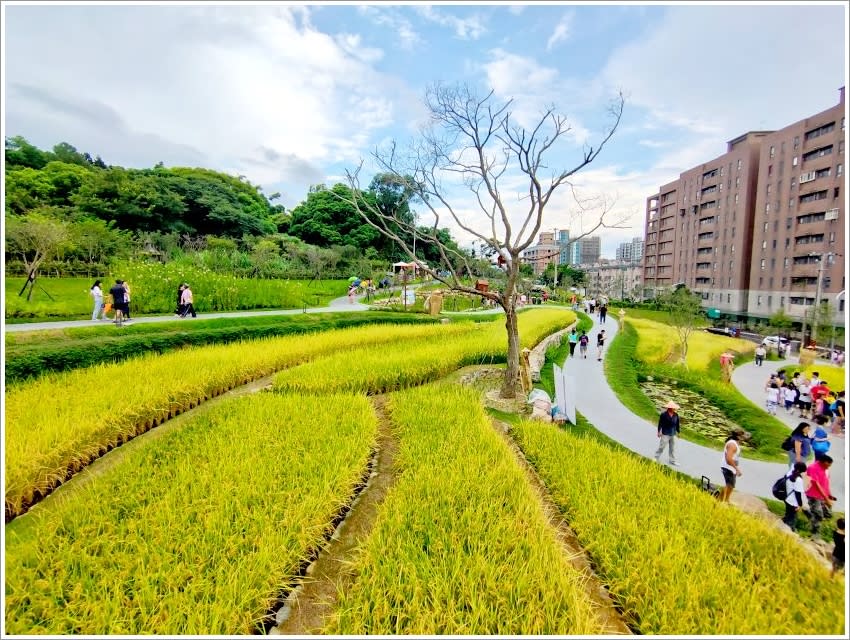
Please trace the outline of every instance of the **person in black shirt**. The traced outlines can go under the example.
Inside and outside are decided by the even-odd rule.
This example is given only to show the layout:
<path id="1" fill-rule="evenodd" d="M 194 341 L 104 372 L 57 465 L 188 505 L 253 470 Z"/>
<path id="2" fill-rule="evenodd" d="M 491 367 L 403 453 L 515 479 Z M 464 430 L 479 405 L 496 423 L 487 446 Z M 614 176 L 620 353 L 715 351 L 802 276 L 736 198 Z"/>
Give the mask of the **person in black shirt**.
<path id="1" fill-rule="evenodd" d="M 111 287 L 109 292 L 113 299 L 113 307 L 115 310 L 116 322 L 120 327 L 123 323 L 123 319 L 126 312 L 126 291 L 123 285 L 123 280 L 118 279 L 112 287 Z"/>
<path id="2" fill-rule="evenodd" d="M 602 357 L 605 339 L 605 330 L 603 329 L 598 333 L 597 337 L 598 357 L 598 361 L 602 361 Z"/>
<path id="3" fill-rule="evenodd" d="M 669 461 L 672 466 L 679 466 L 675 458 L 675 443 L 680 431 L 680 419 L 677 411 L 679 407 L 675 402 L 669 401 L 665 407 L 665 411 L 661 413 L 659 417 L 657 433 L 659 440 L 659 445 L 655 453 L 655 458 L 656 462 L 660 462 L 660 457 L 664 450 L 665 444 L 668 446 Z"/>

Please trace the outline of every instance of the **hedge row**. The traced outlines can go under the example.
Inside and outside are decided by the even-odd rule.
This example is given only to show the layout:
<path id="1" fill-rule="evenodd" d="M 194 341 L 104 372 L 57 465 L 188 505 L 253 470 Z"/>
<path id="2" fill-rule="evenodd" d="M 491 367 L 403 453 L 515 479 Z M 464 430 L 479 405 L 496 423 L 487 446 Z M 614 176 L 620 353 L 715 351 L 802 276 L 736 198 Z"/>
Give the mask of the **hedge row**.
<path id="1" fill-rule="evenodd" d="M 11 384 L 37 377 L 45 373 L 71 370 L 101 363 L 112 363 L 149 353 L 164 353 L 182 347 L 229 343 L 235 341 L 281 336 L 382 323 L 403 324 L 435 322 L 431 317 L 368 312 L 355 314 L 348 313 L 273 317 L 260 324 L 234 321 L 229 326 L 196 327 L 191 324 L 179 330 L 158 328 L 154 325 L 138 325 L 133 333 L 104 334 L 60 342 L 7 346 L 5 361 L 6 384 Z"/>

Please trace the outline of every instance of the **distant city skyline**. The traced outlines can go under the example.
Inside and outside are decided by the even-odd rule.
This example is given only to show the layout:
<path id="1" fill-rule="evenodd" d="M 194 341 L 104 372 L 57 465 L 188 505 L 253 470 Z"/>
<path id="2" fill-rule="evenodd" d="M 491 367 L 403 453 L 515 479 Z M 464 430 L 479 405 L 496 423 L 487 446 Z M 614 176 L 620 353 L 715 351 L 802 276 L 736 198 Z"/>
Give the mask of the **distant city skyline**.
<path id="1" fill-rule="evenodd" d="M 363 159 L 366 182 L 378 171 L 369 161 L 371 150 L 393 139 L 403 143 L 415 136 L 426 115 L 423 100 L 426 87 L 436 82 L 466 82 L 480 92 L 492 88 L 500 101 L 514 97 L 516 121 L 526 125 L 547 105 L 554 104 L 572 123 L 563 152 L 548 159 L 550 169 L 576 166 L 584 144 L 596 144 L 605 128 L 608 102 L 621 89 L 627 102 L 619 130 L 597 160 L 573 177 L 582 194 L 603 194 L 616 202 L 613 213 L 627 219 L 623 229 L 600 229 L 602 256 L 614 256 L 617 246 L 642 233 L 646 195 L 704 159 L 722 154 L 727 141 L 751 130 L 773 130 L 833 105 L 836 88 L 846 84 L 847 4 L 667 5 L 598 4 L 494 5 L 217 5 L 4 5 L 4 136 L 22 135 L 42 149 L 66 141 L 113 164 L 136 167 L 156 164 L 202 166 L 245 176 L 291 209 L 306 197 L 310 184 L 338 182 Z M 569 229 L 574 237 L 585 231 L 570 215 L 575 209 L 568 188 L 556 194 L 547 207 L 543 229 Z M 514 215 L 523 210 L 523 183 L 514 175 L 505 181 L 504 201 Z M 480 214 L 468 190 L 450 188 L 453 205 L 472 221 Z M 461 245 L 472 239 L 449 225 Z"/>

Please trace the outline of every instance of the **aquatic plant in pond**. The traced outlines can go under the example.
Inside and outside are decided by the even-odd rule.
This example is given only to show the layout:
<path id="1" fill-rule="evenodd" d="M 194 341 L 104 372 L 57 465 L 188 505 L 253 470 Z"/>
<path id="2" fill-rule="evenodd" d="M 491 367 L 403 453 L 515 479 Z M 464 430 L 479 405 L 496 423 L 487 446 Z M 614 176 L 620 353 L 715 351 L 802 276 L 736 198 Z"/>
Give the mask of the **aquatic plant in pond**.
<path id="1" fill-rule="evenodd" d="M 671 399 L 681 406 L 678 412 L 681 417 L 683 429 L 689 430 L 722 444 L 733 429 L 739 429 L 744 432 L 743 428 L 727 418 L 723 413 L 707 402 L 704 396 L 694 391 L 664 382 L 648 380 L 640 383 L 641 390 L 653 401 L 659 413 L 664 410 L 665 404 Z M 751 450 L 754 448 L 750 441 L 749 434 L 745 432 L 745 436 L 741 440 L 742 448 Z"/>

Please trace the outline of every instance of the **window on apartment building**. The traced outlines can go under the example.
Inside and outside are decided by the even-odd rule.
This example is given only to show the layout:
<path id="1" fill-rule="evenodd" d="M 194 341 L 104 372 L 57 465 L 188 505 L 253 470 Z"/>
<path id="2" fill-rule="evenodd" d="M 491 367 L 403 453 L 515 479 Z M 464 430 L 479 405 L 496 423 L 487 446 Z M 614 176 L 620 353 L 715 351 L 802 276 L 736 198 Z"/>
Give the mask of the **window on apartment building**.
<path id="1" fill-rule="evenodd" d="M 799 146 L 799 136 L 795 136 L 793 142 L 793 149 L 796 150 Z"/>
<path id="2" fill-rule="evenodd" d="M 843 140 L 838 142 L 838 153 L 843 153 L 844 151 L 844 142 Z"/>
<path id="3" fill-rule="evenodd" d="M 786 286 L 786 281 L 787 281 L 786 277 L 783 277 L 781 281 L 781 286 L 784 287 Z"/>
<path id="4" fill-rule="evenodd" d="M 742 161 L 743 160 L 739 159 L 737 161 L 737 169 L 739 172 L 742 166 Z"/>
<path id="5" fill-rule="evenodd" d="M 722 177 L 723 175 L 724 170 L 722 166 L 721 166 L 719 170 L 719 176 Z"/>
<path id="6" fill-rule="evenodd" d="M 736 177 L 735 184 L 735 185 L 737 189 L 740 185 L 740 177 Z"/>
<path id="7" fill-rule="evenodd" d="M 770 224 L 767 222 L 766 221 L 763 225 L 763 231 L 765 234 L 768 230 L 768 226 Z"/>
<path id="8" fill-rule="evenodd" d="M 796 176 L 792 176 L 790 186 L 792 190 L 795 188 L 796 184 Z"/>
<path id="9" fill-rule="evenodd" d="M 772 165 L 768 165 L 768 171 L 767 173 L 768 177 L 772 176 L 773 172 L 773 165 L 771 164 Z"/>
<path id="10" fill-rule="evenodd" d="M 781 206 L 779 201 L 777 200 L 774 204 L 776 212 L 776 213 L 780 213 L 781 209 Z"/>
<path id="11" fill-rule="evenodd" d="M 785 243 L 785 248 L 788 248 L 790 245 L 790 238 L 786 238 Z"/>
<path id="12" fill-rule="evenodd" d="M 838 198 L 839 196 L 840 191 L 840 187 L 835 187 L 834 190 L 833 194 L 833 198 Z"/>
<path id="13" fill-rule="evenodd" d="M 775 148 L 772 144 L 769 149 L 769 156 L 771 159 L 775 157 Z"/>
<path id="14" fill-rule="evenodd" d="M 785 298 L 783 295 L 780 299 L 780 306 L 782 306 L 784 307 L 785 302 Z"/>
<path id="15" fill-rule="evenodd" d="M 757 297 L 757 306 L 761 306 L 762 304 L 762 297 L 763 296 L 759 295 Z"/>
<path id="16" fill-rule="evenodd" d="M 739 201 L 739 196 L 736 192 L 734 202 L 737 204 Z"/>
<path id="17" fill-rule="evenodd" d="M 730 260 L 729 263 L 729 267 L 731 271 L 733 269 L 734 261 Z"/>
<path id="18" fill-rule="evenodd" d="M 788 203 L 789 209 L 794 207 L 794 198 L 792 197 L 793 198 L 789 198 L 789 205 Z"/>
<path id="19" fill-rule="evenodd" d="M 835 242 L 835 232 L 830 232 L 828 238 L 829 245 L 830 244 L 834 244 Z"/>
<path id="20" fill-rule="evenodd" d="M 769 295 L 767 297 L 767 306 L 770 307 L 772 306 L 772 297 L 773 296 Z"/>
<path id="21" fill-rule="evenodd" d="M 765 259 L 761 259 L 760 264 L 760 268 L 761 270 L 765 270 L 766 265 L 766 261 Z"/>
<path id="22" fill-rule="evenodd" d="M 793 218 L 791 217 L 787 217 L 786 220 L 786 229 L 790 229 L 789 230 L 792 228 L 792 224 Z"/>
<path id="23" fill-rule="evenodd" d="M 840 177 L 843 173 L 843 166 L 842 164 L 838 164 L 836 167 L 836 176 Z"/>
<path id="24" fill-rule="evenodd" d="M 766 194 L 768 194 L 768 196 L 771 192 L 771 189 L 772 185 L 770 184 L 769 183 L 766 187 Z"/>
<path id="25" fill-rule="evenodd" d="M 784 258 L 783 266 L 786 270 L 788 268 L 789 264 L 789 258 L 787 257 Z"/>
<path id="26" fill-rule="evenodd" d="M 795 155 L 792 159 L 792 167 L 794 167 L 798 166 L 798 156 Z M 795 144 L 795 150 L 797 147 L 796 142 Z"/>
<path id="27" fill-rule="evenodd" d="M 777 247 L 777 240 L 775 239 L 773 239 L 772 244 L 772 249 L 774 249 L 774 251 Z"/>
<path id="28" fill-rule="evenodd" d="M 775 258 L 771 258 L 770 267 L 771 265 L 771 270 L 774 270 L 775 268 Z M 773 278 L 771 276 L 770 281 L 771 287 L 773 283 Z"/>
<path id="29" fill-rule="evenodd" d="M 770 203 L 766 203 L 765 208 L 765 214 L 768 215 L 769 215 L 770 211 Z"/>
<path id="30" fill-rule="evenodd" d="M 735 236 L 735 229 L 734 225 L 731 229 L 731 237 L 734 238 Z M 734 214 L 733 216 L 733 222 L 734 220 Z"/>

